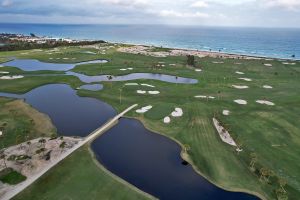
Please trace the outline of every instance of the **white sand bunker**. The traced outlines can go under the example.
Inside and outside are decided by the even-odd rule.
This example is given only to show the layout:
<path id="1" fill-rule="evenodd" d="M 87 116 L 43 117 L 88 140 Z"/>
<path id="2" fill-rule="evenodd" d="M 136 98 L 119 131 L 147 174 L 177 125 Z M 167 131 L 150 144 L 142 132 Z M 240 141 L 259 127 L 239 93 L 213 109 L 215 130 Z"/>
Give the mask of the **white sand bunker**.
<path id="1" fill-rule="evenodd" d="M 193 97 L 197 98 L 207 98 L 207 96 L 203 95 L 198 95 Z"/>
<path id="2" fill-rule="evenodd" d="M 141 83 L 143 84 L 140 85 L 149 87 L 154 88 L 155 86 L 148 84 Z"/>
<path id="3" fill-rule="evenodd" d="M 233 101 L 236 103 L 242 105 L 246 105 L 247 103 L 247 101 L 246 100 L 238 99 Z"/>
<path id="4" fill-rule="evenodd" d="M 242 75 L 246 73 L 243 72 L 237 71 L 234 73 Z"/>
<path id="5" fill-rule="evenodd" d="M 140 84 L 136 83 L 127 83 L 124 85 L 129 86 L 136 86 Z"/>
<path id="6" fill-rule="evenodd" d="M 4 71 L 0 71 L 0 74 L 9 74 L 9 72 Z"/>
<path id="7" fill-rule="evenodd" d="M 14 76 L 4 76 L 0 77 L 0 79 L 5 80 L 7 80 L 20 79 L 25 77 L 21 75 L 16 75 Z"/>
<path id="8" fill-rule="evenodd" d="M 170 114 L 174 117 L 181 117 L 183 114 L 183 110 L 182 109 L 177 107 L 176 109 L 175 107 L 175 111 L 174 111 Z"/>
<path id="9" fill-rule="evenodd" d="M 235 142 L 231 136 L 230 135 L 228 131 L 221 125 L 217 119 L 213 118 L 213 123 L 216 129 L 219 134 L 219 135 L 223 142 L 227 143 L 228 144 L 233 146 L 237 146 Z"/>
<path id="10" fill-rule="evenodd" d="M 225 62 L 219 61 L 214 61 L 211 63 L 218 64 L 223 64 Z"/>
<path id="11" fill-rule="evenodd" d="M 201 69 L 195 69 L 196 72 L 201 72 L 203 70 Z"/>
<path id="12" fill-rule="evenodd" d="M 272 67 L 272 64 L 270 64 L 266 63 L 268 64 L 264 64 L 265 66 Z"/>
<path id="13" fill-rule="evenodd" d="M 171 122 L 171 118 L 168 116 L 164 118 L 163 121 L 165 124 L 169 124 Z"/>
<path id="14" fill-rule="evenodd" d="M 239 78 L 237 79 L 243 80 L 249 82 L 253 80 L 249 78 L 248 78 Z"/>
<path id="15" fill-rule="evenodd" d="M 215 97 L 211 96 L 202 95 L 193 96 L 196 98 L 200 98 L 207 99 L 207 98 L 211 99 L 215 99 Z"/>
<path id="16" fill-rule="evenodd" d="M 150 105 L 146 106 L 136 110 L 137 113 L 145 113 L 149 111 L 149 110 L 153 108 L 151 107 L 153 106 Z"/>
<path id="17" fill-rule="evenodd" d="M 176 64 L 168 64 L 171 66 L 176 66 Z"/>
<path id="18" fill-rule="evenodd" d="M 120 71 L 122 71 L 133 70 L 133 68 L 121 68 Z"/>
<path id="19" fill-rule="evenodd" d="M 0 130 L 0 136 L 4 135 L 3 134 L 2 130 L 1 132 Z"/>
<path id="20" fill-rule="evenodd" d="M 151 94 L 155 95 L 161 93 L 158 91 L 148 91 L 149 94 Z"/>
<path id="21" fill-rule="evenodd" d="M 241 85 L 233 85 L 231 86 L 237 89 L 245 89 L 249 88 L 249 86 Z"/>
<path id="22" fill-rule="evenodd" d="M 256 102 L 260 104 L 265 104 L 266 105 L 272 106 L 276 105 L 272 102 L 264 100 L 257 100 Z"/>
<path id="23" fill-rule="evenodd" d="M 292 63 L 284 62 L 281 64 L 288 65 L 296 65 L 296 63 Z"/>
<path id="24" fill-rule="evenodd" d="M 228 110 L 223 110 L 222 113 L 223 115 L 228 116 L 230 113 L 230 111 Z"/>
<path id="25" fill-rule="evenodd" d="M 137 90 L 137 93 L 140 94 L 146 94 L 146 91 L 142 90 Z"/>
<path id="26" fill-rule="evenodd" d="M 70 58 L 63 58 L 64 60 L 68 60 Z"/>
<path id="27" fill-rule="evenodd" d="M 274 87 L 267 85 L 263 85 L 263 88 L 268 89 L 272 89 Z"/>

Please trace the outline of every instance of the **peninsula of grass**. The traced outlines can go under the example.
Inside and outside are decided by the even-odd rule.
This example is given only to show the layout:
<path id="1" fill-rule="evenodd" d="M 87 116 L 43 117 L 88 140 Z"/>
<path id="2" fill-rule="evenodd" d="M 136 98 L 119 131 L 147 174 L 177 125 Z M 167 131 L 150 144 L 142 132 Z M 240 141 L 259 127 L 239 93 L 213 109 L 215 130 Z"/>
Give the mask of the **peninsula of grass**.
<path id="1" fill-rule="evenodd" d="M 12 100 L 14 99 L 0 97 L 0 130 L 2 134 L 0 137 L 0 141 L 1 149 L 7 147 L 21 143 L 38 137 L 56 135 L 56 129 L 51 122 L 50 118 L 44 114 L 40 113 L 22 100 Z"/>
<path id="2" fill-rule="evenodd" d="M 141 192 L 107 172 L 104 168 L 100 167 L 96 164 L 97 161 L 93 159 L 91 154 L 88 149 L 90 147 L 85 146 L 75 152 L 48 172 L 25 190 L 13 198 L 15 200 L 23 200 L 25 199 L 38 200 L 42 199 L 47 200 L 68 199 L 77 200 L 87 199 L 92 200 L 102 199 L 111 200 L 119 199 L 126 200 L 136 200 L 153 199 L 149 196 Z"/>
<path id="3" fill-rule="evenodd" d="M 190 147 L 187 153 L 192 164 L 199 173 L 215 184 L 227 190 L 248 192 L 256 195 L 264 199 L 278 199 L 278 192 L 283 192 L 282 188 L 287 192 L 283 195 L 291 199 L 297 199 L 300 195 L 300 156 L 300 134 L 300 127 L 298 121 L 300 110 L 300 95 L 295 91 L 300 91 L 300 63 L 295 61 L 296 65 L 284 65 L 282 60 L 255 60 L 208 58 L 196 58 L 196 68 L 202 68 L 202 72 L 196 72 L 194 67 L 186 67 L 186 58 L 181 56 L 160 58 L 142 55 L 136 55 L 118 52 L 112 49 L 103 54 L 85 56 L 78 53 L 85 50 L 89 51 L 96 50 L 73 47 L 65 49 L 60 48 L 64 56 L 70 54 L 77 55 L 79 60 L 94 58 L 103 58 L 111 61 L 105 64 L 95 64 L 76 66 L 73 71 L 90 75 L 108 74 L 115 75 L 143 72 L 167 74 L 197 79 L 198 84 L 179 84 L 150 80 L 136 80 L 124 82 L 103 82 L 104 89 L 96 92 L 84 90 L 79 90 L 78 95 L 97 98 L 108 103 L 120 111 L 137 102 L 140 107 L 150 105 L 154 107 L 145 114 L 137 114 L 134 110 L 126 115 L 141 120 L 147 128 L 176 140 L 181 145 Z M 82 195 L 78 188 L 82 188 L 77 181 L 69 182 L 68 188 L 77 188 L 77 190 L 63 190 L 64 182 L 57 184 L 55 177 L 63 176 L 59 170 L 51 170 L 46 179 L 42 178 L 18 196 L 19 199 L 25 199 L 36 193 L 41 195 L 46 192 L 49 197 L 58 198 L 57 195 L 63 195 L 67 198 L 72 199 Z M 65 80 L 61 77 L 55 75 L 52 81 L 50 77 L 46 79 L 32 77 L 8 82 L 0 80 L 0 91 L 13 92 L 23 92 L 40 85 L 56 82 L 70 83 L 73 88 L 80 84 L 79 80 L 69 77 Z M 212 123 L 212 117 L 217 117 L 244 151 L 238 152 L 230 146 L 222 142 Z M 170 125 L 163 123 L 163 117 L 168 116 L 175 107 L 182 107 L 184 115 L 180 118 L 172 118 Z M 33 58 L 48 61 L 50 56 L 43 52 L 22 56 L 17 52 L 8 52 L 10 56 Z M 76 163 L 76 170 L 86 173 L 99 174 L 83 165 L 74 153 L 72 157 Z M 86 187 L 83 189 L 89 188 L 90 194 L 82 192 L 86 195 L 96 195 L 91 198 L 107 194 L 94 188 Z M 159 95 L 138 94 L 136 90 L 159 90 Z M 259 105 L 255 100 L 268 100 L 274 102 L 275 106 Z M 232 102 L 237 99 L 247 100 L 247 105 L 240 105 Z M 232 85 L 246 85 L 250 87 L 244 90 L 233 88 Z M 203 99 L 195 98 L 196 95 L 212 96 L 216 99 Z M 73 176 L 66 171 L 75 166 L 68 166 L 64 172 L 68 178 Z M 222 116 L 222 110 L 230 110 L 230 116 Z M 139 84 L 144 83 L 154 85 L 153 89 Z M 125 83 L 138 83 L 138 86 L 125 86 Z M 133 68 L 133 70 L 121 71 L 120 68 Z M 157 63 L 164 63 L 165 67 L 157 67 Z M 248 78 L 253 81 L 248 82 L 238 78 Z M 264 85 L 272 86 L 272 89 L 264 89 Z M 244 72 L 244 75 L 237 74 L 236 71 Z M 119 199 L 116 197 L 111 195 L 111 199 Z M 46 181 L 52 178 L 56 181 Z M 69 198 L 70 193 L 75 197 Z M 267 62 L 271 67 L 265 66 Z M 7 86 L 2 86 L 3 82 Z M 120 103 L 120 94 L 122 98 Z"/>

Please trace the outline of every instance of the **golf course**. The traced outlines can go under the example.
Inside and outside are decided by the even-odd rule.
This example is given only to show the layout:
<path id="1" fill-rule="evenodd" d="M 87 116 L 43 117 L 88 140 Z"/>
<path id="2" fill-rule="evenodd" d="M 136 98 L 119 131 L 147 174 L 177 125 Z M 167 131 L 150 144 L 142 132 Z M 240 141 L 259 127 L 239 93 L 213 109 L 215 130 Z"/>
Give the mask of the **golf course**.
<path id="1" fill-rule="evenodd" d="M 146 49 L 147 53 L 126 52 L 135 45 L 102 43 L 98 45 L 85 46 L 61 47 L 49 49 L 10 51 L 0 52 L 0 128 L 1 150 L 39 137 L 57 137 L 65 135 L 55 124 L 52 118 L 26 101 L 27 94 L 36 89 L 55 84 L 68 86 L 67 92 L 74 92 L 78 97 L 96 99 L 109 105 L 118 113 L 134 104 L 138 104 L 137 108 L 127 113 L 124 118 L 138 120 L 148 130 L 172 141 L 181 147 L 180 155 L 186 165 L 191 166 L 196 173 L 214 185 L 226 191 L 245 193 L 263 200 L 297 200 L 300 195 L 300 126 L 299 122 L 300 104 L 300 95 L 295 91 L 300 91 L 300 61 L 238 56 L 193 56 L 192 62 L 190 56 L 173 54 L 171 49 L 153 47 Z M 112 172 L 106 167 L 88 144 L 79 149 L 50 170 L 22 192 L 16 195 L 13 199 L 45 199 L 49 200 L 62 199 L 156 199 L 155 195 L 149 194 L 142 189 Z M 38 71 L 5 64 L 14 60 L 37 60 L 42 63 L 63 64 L 70 65 L 68 69 L 43 70 L 43 64 L 37 64 Z M 97 91 L 79 88 L 87 84 L 100 84 L 104 86 Z M 217 119 L 220 130 L 215 126 L 213 119 Z M 100 59 L 101 62 L 81 63 Z M 14 95 L 21 95 L 21 99 L 13 99 Z M 7 158 L 1 155 L 0 163 Z"/>

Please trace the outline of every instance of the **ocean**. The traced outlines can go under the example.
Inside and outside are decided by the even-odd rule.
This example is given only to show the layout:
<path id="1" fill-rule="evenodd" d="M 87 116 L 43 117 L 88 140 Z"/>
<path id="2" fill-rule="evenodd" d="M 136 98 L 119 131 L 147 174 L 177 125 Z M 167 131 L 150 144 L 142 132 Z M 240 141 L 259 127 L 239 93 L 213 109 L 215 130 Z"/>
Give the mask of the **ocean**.
<path id="1" fill-rule="evenodd" d="M 47 36 L 68 38 L 77 39 L 97 39 L 112 42 L 117 42 L 139 44 L 151 45 L 176 48 L 182 48 L 212 51 L 219 51 L 229 53 L 280 58 L 292 58 L 293 54 L 295 59 L 300 59 L 300 29 L 266 28 L 248 28 L 226 27 L 205 27 L 157 25 L 70 25 L 36 24 L 0 24 L 0 33 L 19 33 L 28 34 L 33 33 L 39 36 Z"/>

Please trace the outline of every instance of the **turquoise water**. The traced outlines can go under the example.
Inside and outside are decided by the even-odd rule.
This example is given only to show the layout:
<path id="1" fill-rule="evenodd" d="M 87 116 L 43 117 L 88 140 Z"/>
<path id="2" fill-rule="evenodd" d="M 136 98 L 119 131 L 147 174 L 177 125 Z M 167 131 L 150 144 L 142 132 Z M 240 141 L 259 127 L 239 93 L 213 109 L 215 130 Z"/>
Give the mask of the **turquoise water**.
<path id="1" fill-rule="evenodd" d="M 265 28 L 247 28 L 203 27 L 181 26 L 151 25 L 52 25 L 30 24 L 0 24 L 0 32 L 21 33 L 26 34 L 33 33 L 40 35 L 58 37 L 68 37 L 76 39 L 100 39 L 112 42 L 120 42 L 144 44 L 169 47 L 184 48 L 203 50 L 221 51 L 223 52 L 241 54 L 263 56 L 279 58 L 291 58 L 294 54 L 296 59 L 300 59 L 300 29 L 287 29 Z"/>

